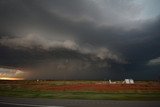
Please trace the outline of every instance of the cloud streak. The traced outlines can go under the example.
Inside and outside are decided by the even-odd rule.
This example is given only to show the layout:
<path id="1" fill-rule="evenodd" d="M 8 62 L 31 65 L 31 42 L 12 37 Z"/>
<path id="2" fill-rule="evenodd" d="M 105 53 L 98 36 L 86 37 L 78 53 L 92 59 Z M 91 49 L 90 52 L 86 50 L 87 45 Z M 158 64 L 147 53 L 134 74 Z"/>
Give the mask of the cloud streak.
<path id="1" fill-rule="evenodd" d="M 157 58 L 153 59 L 152 59 L 149 61 L 147 65 L 159 65 L 160 63 L 160 57 Z"/>
<path id="2" fill-rule="evenodd" d="M 43 37 L 44 36 L 39 36 L 35 34 L 29 34 L 31 35 L 15 37 L 9 38 L 11 37 L 4 37 L 0 39 L 0 44 L 14 49 L 32 49 L 37 48 L 47 50 L 51 50 L 55 48 L 64 48 L 72 50 L 79 51 L 80 53 L 87 54 L 92 54 L 99 58 L 103 60 L 105 59 L 109 59 L 114 60 L 120 63 L 125 63 L 127 62 L 123 59 L 119 57 L 108 49 L 103 47 L 99 47 L 96 49 L 92 50 L 92 49 L 81 46 L 74 41 L 70 40 L 59 41 L 53 40 L 49 40 Z"/>

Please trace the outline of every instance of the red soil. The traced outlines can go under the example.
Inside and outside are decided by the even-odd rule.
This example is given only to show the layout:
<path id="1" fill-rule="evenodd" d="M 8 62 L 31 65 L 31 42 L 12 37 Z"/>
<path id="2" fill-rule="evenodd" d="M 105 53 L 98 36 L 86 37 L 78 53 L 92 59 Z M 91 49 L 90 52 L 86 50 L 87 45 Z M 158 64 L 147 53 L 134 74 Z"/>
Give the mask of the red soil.
<path id="1" fill-rule="evenodd" d="M 31 86 L 35 89 L 41 90 L 46 91 L 44 90 L 57 91 L 92 91 L 105 92 L 109 91 L 107 92 L 112 92 L 127 91 L 149 91 L 147 92 L 152 91 L 160 91 L 160 85 L 158 84 L 154 85 L 146 84 L 75 84 L 73 85 L 59 85 L 61 86 L 52 85 L 54 86 L 50 85 L 37 85 Z"/>
<path id="2" fill-rule="evenodd" d="M 160 83 L 156 82 L 138 82 L 135 84 L 112 84 L 97 82 L 90 83 L 84 82 L 80 83 L 73 81 L 69 82 L 69 84 L 64 84 L 66 83 L 58 85 L 54 84 L 53 85 L 54 81 L 39 81 L 41 82 L 33 81 L 0 81 L 0 85 L 4 85 L 16 87 L 22 87 L 28 89 L 36 90 L 47 91 L 80 91 L 84 92 L 86 91 L 103 92 L 160 92 Z M 55 83 L 57 83 L 56 80 Z"/>

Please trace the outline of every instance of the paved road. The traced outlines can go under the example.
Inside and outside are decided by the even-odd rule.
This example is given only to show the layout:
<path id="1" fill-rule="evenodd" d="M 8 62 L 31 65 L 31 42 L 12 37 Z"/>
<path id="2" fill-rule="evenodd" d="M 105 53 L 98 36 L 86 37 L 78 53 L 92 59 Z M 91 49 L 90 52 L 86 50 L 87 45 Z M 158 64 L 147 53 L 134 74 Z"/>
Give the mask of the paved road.
<path id="1" fill-rule="evenodd" d="M 43 99 L 21 98 L 12 98 L 0 97 L 0 107 L 160 107 L 160 101 L 118 101 L 102 100 L 64 100 L 48 99 Z"/>

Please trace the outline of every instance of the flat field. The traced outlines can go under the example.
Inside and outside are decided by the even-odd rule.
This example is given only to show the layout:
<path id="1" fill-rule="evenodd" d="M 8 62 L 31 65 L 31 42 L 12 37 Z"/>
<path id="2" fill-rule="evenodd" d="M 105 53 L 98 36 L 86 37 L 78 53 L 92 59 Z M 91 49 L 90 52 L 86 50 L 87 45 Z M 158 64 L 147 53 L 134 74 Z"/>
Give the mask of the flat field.
<path id="1" fill-rule="evenodd" d="M 85 99 L 104 100 L 160 100 L 160 83 L 152 81 L 146 81 L 148 82 L 142 81 L 136 81 L 135 84 L 123 84 L 119 82 L 116 83 L 118 84 L 109 84 L 108 82 L 102 81 L 43 81 L 35 81 L 31 80 L 25 81 L 26 80 L 18 81 L 7 81 L 1 80 L 0 83 L 0 96 L 9 97 L 19 97 L 38 98 L 45 98 L 64 99 Z"/>

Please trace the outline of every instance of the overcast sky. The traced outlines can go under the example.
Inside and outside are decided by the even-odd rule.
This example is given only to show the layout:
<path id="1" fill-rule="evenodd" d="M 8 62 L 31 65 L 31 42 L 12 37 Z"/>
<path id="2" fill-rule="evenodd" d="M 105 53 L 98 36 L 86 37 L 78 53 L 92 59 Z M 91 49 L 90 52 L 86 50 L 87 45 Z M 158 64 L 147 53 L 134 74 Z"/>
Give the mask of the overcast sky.
<path id="1" fill-rule="evenodd" d="M 102 79 L 100 80 L 109 79 L 120 79 L 131 78 L 139 80 L 147 80 L 151 79 L 156 80 L 160 75 L 160 5 L 160 0 L 68 0 L 0 0 L 0 73 L 0 77 L 7 76 L 12 77 L 16 77 L 15 72 L 13 72 L 8 69 L 4 69 L 5 67 L 10 68 L 23 69 L 24 74 L 21 76 L 27 79 Z"/>

